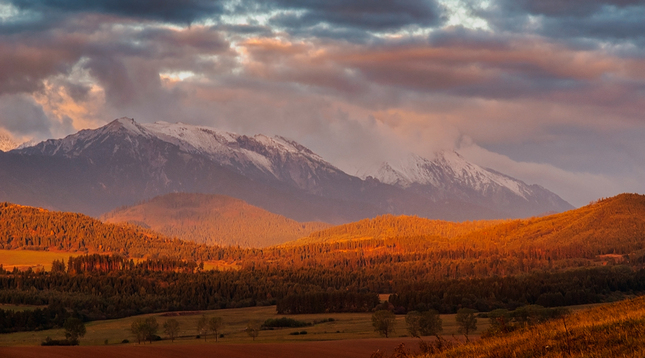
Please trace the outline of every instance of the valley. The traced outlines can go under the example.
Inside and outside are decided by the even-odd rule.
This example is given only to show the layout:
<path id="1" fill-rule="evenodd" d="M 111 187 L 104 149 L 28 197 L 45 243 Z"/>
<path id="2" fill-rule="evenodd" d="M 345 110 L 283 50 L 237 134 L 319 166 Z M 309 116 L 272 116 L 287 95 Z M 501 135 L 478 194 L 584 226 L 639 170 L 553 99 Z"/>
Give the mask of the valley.
<path id="1" fill-rule="evenodd" d="M 645 293 L 645 269 L 642 262 L 645 249 L 645 196 L 629 194 L 603 199 L 581 208 L 562 213 L 526 219 L 452 222 L 409 216 L 386 215 L 335 226 L 319 223 L 298 223 L 251 206 L 238 199 L 202 194 L 173 194 L 102 216 L 104 222 L 81 214 L 52 211 L 7 203 L 0 204 L 0 246 L 7 268 L 0 272 L 0 303 L 14 305 L 0 308 L 0 345 L 38 345 L 49 336 L 62 336 L 62 323 L 75 316 L 86 322 L 88 333 L 82 345 L 114 344 L 114 349 L 128 349 L 120 344 L 128 335 L 128 325 L 141 317 L 177 317 L 184 329 L 178 335 L 177 344 L 202 345 L 194 338 L 197 315 L 181 315 L 182 310 L 220 316 L 228 323 L 223 339 L 228 344 L 245 346 L 249 338 L 243 328 L 251 320 L 285 317 L 306 321 L 333 318 L 333 321 L 295 329 L 261 330 L 256 344 L 290 344 L 336 340 L 377 339 L 378 335 L 371 325 L 374 312 L 383 310 L 395 312 L 396 337 L 407 336 L 406 317 L 410 312 L 433 310 L 442 315 L 444 337 L 458 336 L 455 314 L 470 308 L 480 316 L 480 334 L 489 331 L 488 313 L 501 310 L 520 312 L 527 307 L 540 307 L 535 313 L 564 306 L 578 307 L 624 300 Z M 220 218 L 254 237 L 253 232 L 280 233 L 285 240 L 277 245 L 262 247 L 221 246 L 183 240 L 152 230 L 160 223 L 206 230 Z M 225 224 L 219 224 L 220 231 L 209 232 L 216 239 L 230 234 Z M 126 224 L 106 222 L 121 215 Z M 376 340 L 386 346 L 393 350 L 391 340 Z M 528 324 L 513 317 L 513 327 Z M 50 265 L 35 263 L 52 258 Z M 166 346 L 167 341 L 148 346 Z M 35 304 L 35 309 L 20 309 Z"/>

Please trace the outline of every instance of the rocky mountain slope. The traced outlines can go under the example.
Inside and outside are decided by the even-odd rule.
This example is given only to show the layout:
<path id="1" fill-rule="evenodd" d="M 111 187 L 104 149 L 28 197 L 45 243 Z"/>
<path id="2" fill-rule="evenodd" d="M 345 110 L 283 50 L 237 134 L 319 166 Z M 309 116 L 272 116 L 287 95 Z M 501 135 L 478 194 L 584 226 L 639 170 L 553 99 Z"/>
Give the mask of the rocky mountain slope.
<path id="1" fill-rule="evenodd" d="M 416 170 L 425 170 L 426 181 L 417 180 L 408 172 L 390 166 L 391 171 L 383 170 L 383 175 L 361 178 L 347 174 L 302 145 L 282 137 L 248 136 L 193 125 L 164 123 L 140 124 L 129 118 L 120 118 L 98 129 L 81 131 L 62 139 L 48 140 L 33 146 L 0 153 L 0 200 L 97 215 L 119 207 L 171 192 L 188 192 L 218 194 L 239 198 L 251 204 L 298 221 L 348 222 L 387 213 L 403 214 L 455 221 L 530 216 L 548 212 L 568 210 L 572 207 L 554 194 L 535 186 L 529 186 L 500 174 L 484 170 L 466 162 L 456 154 L 442 166 L 416 157 Z M 462 171 L 461 167 L 478 169 Z M 509 185 L 499 185 L 504 179 Z M 514 192 L 511 184 L 518 186 Z"/>
<path id="2" fill-rule="evenodd" d="M 457 153 L 453 151 L 437 152 L 432 160 L 411 154 L 403 160 L 395 164 L 384 162 L 377 168 L 362 174 L 364 178 L 369 176 L 377 179 L 382 182 L 422 194 L 437 202 L 449 199 L 455 199 L 474 204 L 490 207 L 494 207 L 501 211 L 508 212 L 515 212 L 518 217 L 535 215 L 535 208 L 541 207 L 545 209 L 549 207 L 559 208 L 553 211 L 561 211 L 573 208 L 569 204 L 555 194 L 538 185 L 529 185 L 521 181 L 490 169 L 486 169 L 467 161 Z"/>

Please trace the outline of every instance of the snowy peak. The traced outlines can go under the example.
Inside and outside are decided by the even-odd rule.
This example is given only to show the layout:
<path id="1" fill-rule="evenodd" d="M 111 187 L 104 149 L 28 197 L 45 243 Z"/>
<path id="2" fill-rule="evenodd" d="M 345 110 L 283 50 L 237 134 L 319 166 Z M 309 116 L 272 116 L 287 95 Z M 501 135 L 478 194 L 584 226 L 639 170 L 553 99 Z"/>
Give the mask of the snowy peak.
<path id="1" fill-rule="evenodd" d="M 49 140 L 33 147 L 21 149 L 21 153 L 52 155 L 68 157 L 97 157 L 97 155 L 114 160 L 122 156 L 137 157 L 152 156 L 154 163 L 162 165 L 170 148 L 217 163 L 249 178 L 282 182 L 307 190 L 313 190 L 321 181 L 321 176 L 347 175 L 299 143 L 279 136 L 271 137 L 260 134 L 251 137 L 207 127 L 178 123 L 159 122 L 139 125 L 134 119 L 124 117 L 115 120 L 102 127 L 92 130 L 84 130 L 60 140 Z"/>
<path id="2" fill-rule="evenodd" d="M 525 200 L 532 192 L 531 188 L 523 182 L 504 175 L 481 167 L 467 161 L 455 151 L 442 151 L 435 154 L 432 161 L 412 153 L 402 160 L 393 164 L 385 162 L 371 175 L 382 182 L 404 188 L 408 188 L 414 185 L 431 187 L 440 192 L 455 192 L 460 188 L 484 194 L 502 189 L 506 189 Z"/>
<path id="3" fill-rule="evenodd" d="M 190 125 L 181 123 L 156 122 L 152 124 L 142 124 L 143 128 L 160 139 L 177 145 L 183 150 L 191 153 L 202 154 L 224 165 L 234 167 L 241 172 L 255 169 L 262 173 L 270 175 L 279 180 L 286 179 L 281 171 L 287 162 L 300 161 L 307 167 L 322 167 L 338 171 L 337 169 L 307 148 L 294 141 L 279 136 L 271 137 L 261 134 L 251 137 L 230 132 L 222 131 L 207 127 Z"/>
<path id="4" fill-rule="evenodd" d="M 134 119 L 126 117 L 121 117 L 111 122 L 107 125 L 100 129 L 103 129 L 102 133 L 113 131 L 124 131 L 136 135 L 148 136 L 147 130 L 137 123 L 136 123 Z"/>

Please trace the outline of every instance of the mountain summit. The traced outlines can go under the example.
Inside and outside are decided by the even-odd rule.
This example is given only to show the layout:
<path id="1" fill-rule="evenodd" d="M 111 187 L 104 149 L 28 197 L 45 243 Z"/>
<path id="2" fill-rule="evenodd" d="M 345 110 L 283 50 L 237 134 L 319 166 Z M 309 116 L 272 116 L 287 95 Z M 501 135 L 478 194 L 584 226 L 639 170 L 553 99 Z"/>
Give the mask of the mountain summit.
<path id="1" fill-rule="evenodd" d="M 455 221 L 530 216 L 548 212 L 568 210 L 572 206 L 542 187 L 527 185 L 517 180 L 467 162 L 456 153 L 447 151 L 431 161 L 417 156 L 397 165 L 385 164 L 372 176 L 361 178 L 347 174 L 299 143 L 279 136 L 269 137 L 264 135 L 246 136 L 205 127 L 179 123 L 173 124 L 162 122 L 141 124 L 129 118 L 120 118 L 98 129 L 81 131 L 62 139 L 51 139 L 30 147 L 0 153 L 0 200 L 97 215 L 119 207 L 171 192 L 190 192 L 226 195 L 241 199 L 272 212 L 300 221 L 319 221 L 341 223 L 388 213 L 413 215 Z"/>
<path id="2" fill-rule="evenodd" d="M 551 207 L 556 208 L 560 211 L 571 209 L 571 205 L 553 193 L 538 185 L 529 185 L 521 181 L 490 169 L 486 169 L 467 161 L 455 151 L 441 151 L 436 153 L 434 158 L 430 160 L 414 154 L 409 154 L 405 159 L 393 164 L 385 162 L 370 172 L 361 173 L 362 178 L 372 177 L 382 182 L 422 194 L 437 202 L 448 199 L 458 200 L 488 207 L 507 212 L 514 212 L 519 216 L 528 216 L 535 215 L 536 208 L 541 207 L 545 209 Z"/>

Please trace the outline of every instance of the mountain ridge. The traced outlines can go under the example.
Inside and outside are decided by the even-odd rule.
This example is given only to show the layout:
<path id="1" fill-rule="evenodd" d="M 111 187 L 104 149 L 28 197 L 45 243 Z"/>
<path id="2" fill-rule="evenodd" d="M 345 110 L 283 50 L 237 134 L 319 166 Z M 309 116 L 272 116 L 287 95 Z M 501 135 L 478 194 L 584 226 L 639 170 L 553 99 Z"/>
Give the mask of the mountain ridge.
<path id="1" fill-rule="evenodd" d="M 118 207 L 172 192 L 192 192 L 233 196 L 269 211 L 299 221 L 322 221 L 338 224 L 389 213 L 397 215 L 417 215 L 430 218 L 457 221 L 529 216 L 551 211 L 570 210 L 570 205 L 552 193 L 545 190 L 527 198 L 518 196 L 507 190 L 487 196 L 478 192 L 472 183 L 459 186 L 447 182 L 437 195 L 437 187 L 418 184 L 407 186 L 385 183 L 372 177 L 361 178 L 347 174 L 297 142 L 278 136 L 256 135 L 252 137 L 200 126 L 160 122 L 140 124 L 132 119 L 123 117 L 97 129 L 80 131 L 62 139 L 51 139 L 26 148 L 15 149 L 0 156 L 0 178 L 11 191 L 0 189 L 0 200 L 30 204 L 68 211 L 79 211 L 96 216 Z M 47 165 L 47 173 L 39 169 L 35 163 L 57 162 L 57 166 Z M 43 183 L 43 177 L 53 178 Z M 66 193 L 76 193 L 74 198 Z"/>

